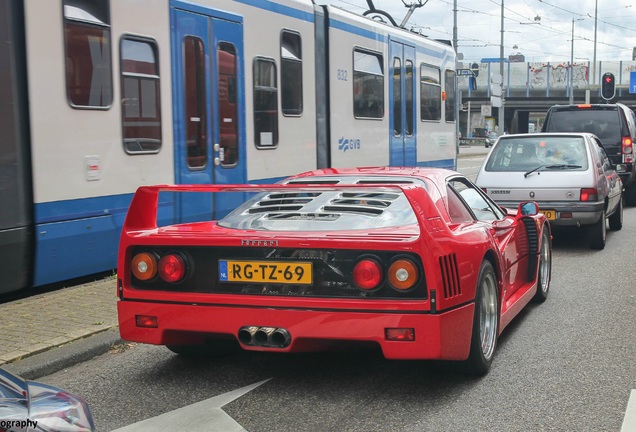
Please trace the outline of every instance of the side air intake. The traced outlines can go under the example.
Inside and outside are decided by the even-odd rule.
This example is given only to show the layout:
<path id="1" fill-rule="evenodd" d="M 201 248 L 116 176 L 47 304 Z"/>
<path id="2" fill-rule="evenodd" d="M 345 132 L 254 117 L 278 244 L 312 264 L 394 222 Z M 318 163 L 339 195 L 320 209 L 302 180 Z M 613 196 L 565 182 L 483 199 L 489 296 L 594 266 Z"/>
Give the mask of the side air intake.
<path id="1" fill-rule="evenodd" d="M 448 299 L 457 296 L 461 294 L 461 291 L 459 275 L 457 263 L 456 254 L 451 254 L 440 257 L 439 261 L 443 284 L 444 298 Z"/>

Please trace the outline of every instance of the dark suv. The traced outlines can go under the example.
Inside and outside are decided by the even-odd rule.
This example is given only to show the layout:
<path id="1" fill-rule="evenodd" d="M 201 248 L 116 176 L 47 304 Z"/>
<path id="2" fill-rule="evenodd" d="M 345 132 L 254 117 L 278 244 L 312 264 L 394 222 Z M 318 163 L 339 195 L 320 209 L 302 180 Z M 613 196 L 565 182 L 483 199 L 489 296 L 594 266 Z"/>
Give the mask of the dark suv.
<path id="1" fill-rule="evenodd" d="M 555 105 L 548 110 L 543 127 L 541 132 L 589 132 L 598 136 L 611 162 L 620 176 L 625 188 L 625 195 L 627 204 L 636 206 L 636 164 L 634 160 L 634 142 L 636 138 L 636 116 L 632 110 L 625 105 L 619 103 L 615 104 L 590 104 L 568 105 Z"/>

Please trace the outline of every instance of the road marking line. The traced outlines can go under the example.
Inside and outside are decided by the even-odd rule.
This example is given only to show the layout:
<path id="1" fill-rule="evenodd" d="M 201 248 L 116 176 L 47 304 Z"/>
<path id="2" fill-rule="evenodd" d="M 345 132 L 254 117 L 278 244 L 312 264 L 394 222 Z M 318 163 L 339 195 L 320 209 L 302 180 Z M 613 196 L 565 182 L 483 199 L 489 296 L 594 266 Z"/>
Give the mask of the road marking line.
<path id="1" fill-rule="evenodd" d="M 165 413 L 118 429 L 112 432 L 136 432 L 162 430 L 170 431 L 183 430 L 190 432 L 244 432 L 244 428 L 220 408 L 258 387 L 269 380 L 268 379 L 248 386 L 207 399 L 188 406 Z"/>
<path id="2" fill-rule="evenodd" d="M 631 390 L 631 394 L 628 402 L 621 430 L 621 432 L 631 432 L 636 431 L 636 390 Z"/>

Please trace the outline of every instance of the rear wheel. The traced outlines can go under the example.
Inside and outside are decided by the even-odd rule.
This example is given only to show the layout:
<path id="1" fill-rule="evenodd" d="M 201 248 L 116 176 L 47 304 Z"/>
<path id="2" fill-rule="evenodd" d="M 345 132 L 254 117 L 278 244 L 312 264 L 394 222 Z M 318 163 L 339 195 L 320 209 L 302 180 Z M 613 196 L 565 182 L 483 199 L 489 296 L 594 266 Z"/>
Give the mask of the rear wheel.
<path id="1" fill-rule="evenodd" d="M 630 187 L 625 189 L 625 194 L 626 204 L 630 206 L 636 206 L 636 185 L 632 184 Z"/>
<path id="2" fill-rule="evenodd" d="M 481 266 L 475 301 L 475 308 L 471 341 L 470 353 L 468 358 L 465 363 L 465 370 L 472 374 L 479 375 L 483 375 L 488 372 L 494 356 L 498 333 L 498 291 L 497 282 L 494 270 L 490 262 L 484 261 Z"/>
<path id="3" fill-rule="evenodd" d="M 593 249 L 600 250 L 604 249 L 606 242 L 606 215 L 605 210 L 603 210 L 600 219 L 595 223 L 588 228 L 589 236 L 590 247 Z"/>
<path id="4" fill-rule="evenodd" d="M 614 231 L 622 230 L 623 220 L 623 200 L 622 196 L 615 211 L 609 218 L 609 228 Z"/>
<path id="5" fill-rule="evenodd" d="M 185 357 L 223 357 L 228 356 L 240 350 L 240 347 L 237 341 L 228 339 L 209 339 L 200 344 L 190 345 L 167 345 L 166 347 L 171 351 Z"/>
<path id="6" fill-rule="evenodd" d="M 539 255 L 538 277 L 537 286 L 537 291 L 533 299 L 536 302 L 542 303 L 546 300 L 548 295 L 551 277 L 551 249 L 549 233 L 546 226 L 544 227 Z"/>

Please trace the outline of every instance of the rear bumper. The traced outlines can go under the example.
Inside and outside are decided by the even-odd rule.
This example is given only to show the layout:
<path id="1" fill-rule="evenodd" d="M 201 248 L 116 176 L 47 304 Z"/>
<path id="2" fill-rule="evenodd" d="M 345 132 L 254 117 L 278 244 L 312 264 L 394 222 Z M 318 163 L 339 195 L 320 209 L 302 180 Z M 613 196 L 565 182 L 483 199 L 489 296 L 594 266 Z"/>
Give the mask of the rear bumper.
<path id="1" fill-rule="evenodd" d="M 291 343 L 286 348 L 267 348 L 241 345 L 246 350 L 285 352 L 314 351 L 321 350 L 331 342 L 349 342 L 374 343 L 380 346 L 385 357 L 389 359 L 424 359 L 465 360 L 469 355 L 474 309 L 474 302 L 444 313 L 417 313 L 322 310 L 298 310 L 217 305 L 203 305 L 160 303 L 140 301 L 120 300 L 117 305 L 121 337 L 125 340 L 144 343 L 162 345 L 196 343 L 202 336 L 237 339 L 238 330 L 245 326 L 266 326 L 286 329 L 291 336 Z M 413 328 L 415 333 L 415 341 L 389 341 L 385 339 L 386 328 Z M 143 328 L 136 325 L 136 315 L 157 317 L 157 328 Z"/>
<path id="2" fill-rule="evenodd" d="M 551 201 L 536 201 L 540 210 L 554 210 L 556 213 L 556 218 L 549 221 L 552 226 L 565 226 L 588 225 L 596 223 L 600 219 L 603 210 L 605 206 L 604 202 L 599 202 L 589 203 L 585 202 Z M 500 206 L 511 208 L 516 208 L 520 202 L 508 201 L 497 201 Z M 570 213 L 572 217 L 564 217 L 564 213 Z"/>

